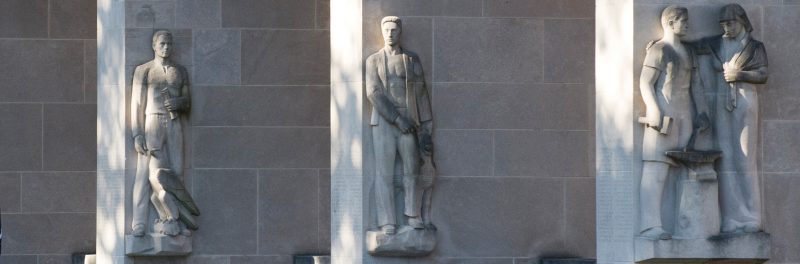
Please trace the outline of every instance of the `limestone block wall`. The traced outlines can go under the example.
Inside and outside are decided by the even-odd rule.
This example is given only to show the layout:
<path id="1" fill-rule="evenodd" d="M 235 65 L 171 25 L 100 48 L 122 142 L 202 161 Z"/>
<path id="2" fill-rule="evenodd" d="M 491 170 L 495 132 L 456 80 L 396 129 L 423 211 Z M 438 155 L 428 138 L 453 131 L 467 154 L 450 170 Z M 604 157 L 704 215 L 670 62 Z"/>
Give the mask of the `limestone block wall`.
<path id="1" fill-rule="evenodd" d="M 10 0 L 0 2 L 0 150 L 0 215 L 3 225 L 3 236 L 1 263 L 70 263 L 72 252 L 93 252 L 95 245 L 95 168 L 96 156 L 95 145 L 96 87 L 95 0 Z"/>
<path id="2" fill-rule="evenodd" d="M 308 253 L 326 253 L 330 251 L 329 188 L 330 144 L 329 115 L 330 53 L 327 0 L 289 0 L 271 1 L 249 0 L 177 0 L 173 1 L 126 1 L 125 11 L 126 33 L 126 77 L 129 92 L 133 67 L 152 59 L 151 36 L 156 29 L 169 29 L 175 34 L 176 61 L 187 67 L 190 76 L 192 103 L 189 124 L 185 131 L 187 174 L 184 179 L 202 213 L 199 219 L 200 229 L 193 234 L 193 252 L 189 258 L 132 258 L 135 263 L 291 263 L 293 254 Z M 135 169 L 135 160 L 128 159 L 126 177 L 130 189 Z M 135 157 L 130 141 L 127 146 L 128 157 Z M 130 219 L 126 219 L 128 233 Z"/>
<path id="3" fill-rule="evenodd" d="M 432 97 L 434 120 L 436 160 L 440 176 L 434 194 L 433 221 L 439 229 L 437 249 L 429 258 L 410 260 L 402 263 L 537 263 L 542 256 L 564 256 L 593 258 L 595 254 L 594 131 L 593 63 L 594 59 L 594 0 L 549 1 L 467 0 L 462 1 L 428 0 L 363 0 L 363 58 L 383 47 L 379 21 L 385 15 L 396 15 L 403 19 L 402 46 L 417 53 L 421 58 Z M 373 258 L 379 264 L 382 258 Z"/>

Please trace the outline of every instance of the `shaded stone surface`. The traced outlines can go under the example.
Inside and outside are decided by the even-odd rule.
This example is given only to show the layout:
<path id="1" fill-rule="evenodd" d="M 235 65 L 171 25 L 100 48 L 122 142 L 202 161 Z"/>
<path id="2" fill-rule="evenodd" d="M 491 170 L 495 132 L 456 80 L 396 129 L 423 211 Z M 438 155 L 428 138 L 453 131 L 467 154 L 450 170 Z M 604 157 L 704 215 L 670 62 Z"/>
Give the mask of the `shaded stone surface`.
<path id="1" fill-rule="evenodd" d="M 0 170 L 9 171 L 17 171 L 21 170 L 30 171 L 40 170 L 42 166 L 42 106 L 34 104 L 0 104 L 0 120 L 4 120 L 3 125 L 0 129 L 0 143 L 3 147 L 4 151 L 0 153 Z"/>
<path id="2" fill-rule="evenodd" d="M 44 106 L 43 169 L 48 170 L 77 171 L 91 171 L 96 169 L 96 136 L 97 130 L 95 126 L 96 122 L 96 105 L 92 104 L 49 104 Z"/>
<path id="3" fill-rule="evenodd" d="M 22 173 L 20 186 L 21 190 L 26 190 L 21 193 L 20 202 L 21 212 L 57 212 L 61 213 L 66 212 L 94 212 L 96 208 L 96 174 L 93 172 L 57 172 L 27 173 Z"/>
<path id="4" fill-rule="evenodd" d="M 51 38 L 62 39 L 95 39 L 97 34 L 96 29 L 96 5 L 96 1 L 78 0 L 54 0 L 50 1 L 49 12 L 49 33 Z"/>
<path id="5" fill-rule="evenodd" d="M 228 27 L 251 28 L 277 28 L 287 29 L 314 28 L 315 24 L 315 0 L 268 0 L 264 1 L 258 0 L 226 0 L 222 2 L 222 27 Z"/>
<path id="6" fill-rule="evenodd" d="M 328 44 L 330 36 L 328 31 L 320 30 L 245 30 L 241 32 L 242 54 L 247 55 L 242 57 L 242 84 L 256 84 L 327 85 L 330 81 L 330 51 Z"/>
<path id="7" fill-rule="evenodd" d="M 706 239 L 692 239 L 650 240 L 637 238 L 635 242 L 636 257 L 635 261 L 642 263 L 655 263 L 670 262 L 693 263 L 707 263 L 707 261 L 715 259 L 725 259 L 739 263 L 762 263 L 769 259 L 771 254 L 770 241 L 770 235 L 766 233 L 756 233 L 714 237 Z"/>
<path id="8" fill-rule="evenodd" d="M 171 236 L 156 234 L 145 234 L 144 236 L 138 237 L 131 235 L 126 235 L 125 238 L 126 255 L 131 256 L 180 256 L 190 254 L 192 250 L 192 238 L 180 235 L 176 236 Z"/>
<path id="9" fill-rule="evenodd" d="M 436 245 L 436 231 L 435 227 L 420 229 L 415 229 L 407 226 L 403 226 L 393 235 L 386 235 L 381 231 L 367 231 L 366 240 L 367 251 L 372 255 L 376 256 L 399 257 L 412 257 L 425 256 L 431 253 L 434 249 Z"/>
<path id="10" fill-rule="evenodd" d="M 48 0 L 9 0 L 0 2 L 0 15 L 3 19 L 0 25 L 0 37 L 5 38 L 44 38 L 48 37 Z"/>
<path id="11" fill-rule="evenodd" d="M 203 216 L 198 219 L 201 229 L 193 235 L 194 239 L 194 255 L 240 255 L 257 254 L 257 217 L 258 211 L 257 170 L 230 169 L 217 169 L 209 170 L 195 169 L 192 173 L 194 193 L 198 205 L 203 206 Z M 226 195 L 219 195 L 220 191 Z"/>
<path id="12" fill-rule="evenodd" d="M 0 71 L 7 74 L 0 74 L 0 83 L 11 84 L 5 88 L 0 90 L 0 101 L 5 102 L 78 102 L 83 101 L 84 70 L 83 63 L 83 40 L 44 40 L 0 39 L 0 63 Z"/>

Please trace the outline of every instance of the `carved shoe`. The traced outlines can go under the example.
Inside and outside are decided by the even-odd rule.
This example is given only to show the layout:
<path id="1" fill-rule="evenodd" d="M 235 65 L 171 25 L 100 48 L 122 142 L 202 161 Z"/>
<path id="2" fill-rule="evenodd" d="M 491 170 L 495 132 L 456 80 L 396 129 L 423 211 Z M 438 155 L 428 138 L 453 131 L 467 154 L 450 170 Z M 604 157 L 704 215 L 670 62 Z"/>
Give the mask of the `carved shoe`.
<path id="1" fill-rule="evenodd" d="M 653 240 L 668 240 L 672 238 L 672 235 L 664 230 L 660 227 L 653 227 L 642 231 L 639 235 L 640 237 Z"/>
<path id="2" fill-rule="evenodd" d="M 393 225 L 390 224 L 388 225 L 381 226 L 381 231 L 386 235 L 394 235 L 396 232 L 396 227 Z"/>
<path id="3" fill-rule="evenodd" d="M 141 224 L 137 224 L 139 225 L 134 226 L 132 230 L 132 235 L 138 237 L 144 236 L 145 232 L 145 226 Z"/>
<path id="4" fill-rule="evenodd" d="M 423 222 L 420 218 L 421 217 L 409 217 L 407 223 L 408 221 L 408 225 L 415 229 L 424 229 L 425 226 Z"/>
<path id="5" fill-rule="evenodd" d="M 754 222 L 752 222 L 744 225 L 742 228 L 745 233 L 756 233 L 760 231 L 762 231 L 761 230 L 758 224 Z"/>

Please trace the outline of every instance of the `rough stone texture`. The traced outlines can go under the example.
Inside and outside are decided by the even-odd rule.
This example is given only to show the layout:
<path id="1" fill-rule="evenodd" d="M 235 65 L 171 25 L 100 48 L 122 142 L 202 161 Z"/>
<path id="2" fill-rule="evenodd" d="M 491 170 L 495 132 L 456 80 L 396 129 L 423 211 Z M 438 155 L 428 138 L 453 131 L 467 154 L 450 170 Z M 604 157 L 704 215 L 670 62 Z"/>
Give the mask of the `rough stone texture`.
<path id="1" fill-rule="evenodd" d="M 436 139 L 434 148 L 435 150 L 435 160 L 438 175 L 447 176 L 474 176 L 493 175 L 494 169 L 493 150 L 494 152 L 494 139 L 492 131 L 469 130 L 450 130 L 440 129 L 435 132 L 434 136 Z"/>
<path id="2" fill-rule="evenodd" d="M 495 17 L 546 17 L 569 18 L 594 18 L 593 8 L 594 0 L 540 0 L 536 1 L 518 0 L 486 0 L 484 3 L 484 15 Z"/>
<path id="3" fill-rule="evenodd" d="M 96 10 L 96 1 L 78 0 L 51 0 L 49 8 L 50 15 L 49 24 L 49 32 L 51 38 L 66 39 L 96 39 L 96 14 L 93 12 L 86 12 L 83 10 Z"/>
<path id="4" fill-rule="evenodd" d="M 319 222 L 318 205 L 319 198 L 317 191 L 319 187 L 319 174 L 317 170 L 309 169 L 288 170 L 270 169 L 263 169 L 259 172 L 258 187 L 259 192 L 258 203 L 258 236 L 259 254 L 268 255 L 291 255 L 301 252 L 319 252 L 324 249 L 318 248 L 319 225 L 324 224 Z"/>
<path id="5" fill-rule="evenodd" d="M 21 194 L 20 177 L 19 173 L 0 173 L 0 212 L 4 213 L 15 212 L 20 211 L 20 196 Z"/>
<path id="6" fill-rule="evenodd" d="M 315 24 L 315 16 L 316 0 L 269 0 L 265 1 L 255 0 L 226 0 L 222 2 L 222 27 L 257 28 L 291 29 L 306 28 L 313 28 Z"/>
<path id="7" fill-rule="evenodd" d="M 48 38 L 48 0 L 10 0 L 0 3 L 0 17 L 4 18 L 0 24 L 0 38 Z"/>
<path id="8" fill-rule="evenodd" d="M 0 101 L 7 102 L 79 102 L 83 101 L 84 52 L 83 41 L 77 40 L 38 40 L 16 39 L 0 39 L 0 63 L 0 71 L 5 73 L 0 76 L 0 83 L 8 84 L 5 89 L 0 90 Z M 49 74 L 40 74 L 44 72 Z"/>
<path id="9" fill-rule="evenodd" d="M 541 63 L 543 50 L 541 49 L 542 37 L 542 20 L 537 19 L 519 18 L 508 19 L 502 18 L 481 19 L 475 18 L 437 18 L 434 30 L 434 81 L 439 82 L 536 82 L 541 81 L 543 67 Z M 482 36 L 480 37 L 464 37 L 466 36 Z"/>
<path id="10" fill-rule="evenodd" d="M 587 85 L 573 84 L 497 84 L 475 83 L 437 83 L 434 88 L 434 115 L 437 128 L 444 129 L 543 129 L 566 130 L 586 130 L 591 129 L 590 107 L 587 103 L 590 99 L 590 92 Z"/>
<path id="11" fill-rule="evenodd" d="M 192 27 L 199 28 L 217 28 L 221 26 L 221 0 L 177 0 L 175 3 L 175 26 L 178 28 L 188 28 Z"/>
<path id="12" fill-rule="evenodd" d="M 196 30 L 194 34 L 193 56 L 195 61 L 194 74 L 193 80 L 195 84 L 241 84 L 241 35 L 239 30 Z"/>
<path id="13" fill-rule="evenodd" d="M 242 57 L 242 84 L 264 84 L 277 85 L 281 84 L 300 85 L 322 85 L 330 83 L 330 66 L 329 59 L 330 55 L 328 31 L 320 30 L 244 30 L 241 37 L 242 45 L 242 54 L 247 55 Z"/>
<path id="14" fill-rule="evenodd" d="M 194 245 L 194 254 L 201 255 L 248 255 L 257 253 L 257 199 L 258 195 L 257 188 L 257 170 L 195 170 L 193 174 L 193 187 L 196 198 L 196 203 L 200 206 L 202 215 L 199 219 L 200 230 L 195 233 Z"/>
<path id="15" fill-rule="evenodd" d="M 40 173 L 22 173 L 20 183 L 20 189 L 25 191 L 21 193 L 20 201 L 21 203 L 21 212 L 35 213 L 50 212 L 56 212 L 60 213 L 69 212 L 94 212 L 96 208 L 95 190 L 96 182 L 96 174 L 93 172 L 46 172 Z"/>
<path id="16" fill-rule="evenodd" d="M 544 71 L 543 76 L 544 82 L 565 83 L 592 83 L 594 80 L 593 68 L 594 56 L 594 43 L 589 41 L 575 41 L 576 39 L 589 38 L 593 38 L 595 26 L 593 19 L 545 19 L 544 22 Z"/>
<path id="17" fill-rule="evenodd" d="M 71 254 L 75 252 L 86 252 L 93 251 L 95 247 L 94 233 L 95 229 L 95 213 L 46 213 L 44 214 L 9 214 L 3 215 L 3 255 L 26 255 L 49 254 Z"/>
<path id="18" fill-rule="evenodd" d="M 4 120 L 2 127 L 0 127 L 0 145 L 4 146 L 4 150 L 0 155 L 0 170 L 8 171 L 23 170 L 27 171 L 38 170 L 42 169 L 42 105 L 36 104 L 0 104 L 0 120 Z"/>
<path id="19" fill-rule="evenodd" d="M 193 109 L 193 124 L 204 126 L 327 126 L 330 122 L 328 101 L 326 97 L 329 93 L 329 88 L 325 86 L 284 86 L 202 86 L 194 88 Z"/>
<path id="20" fill-rule="evenodd" d="M 94 145 L 96 138 L 96 106 L 88 104 L 49 104 L 44 106 L 43 165 L 45 170 L 90 171 L 96 169 L 96 149 Z"/>
<path id="21" fill-rule="evenodd" d="M 764 191 L 765 209 L 766 231 L 772 233 L 772 252 L 770 261 L 776 263 L 793 263 L 800 258 L 800 253 L 797 249 L 796 245 L 800 244 L 800 237 L 791 234 L 797 234 L 800 230 L 800 226 L 796 225 L 800 212 L 796 211 L 796 206 L 800 201 L 800 195 L 796 192 L 790 191 L 800 187 L 800 175 L 793 173 L 786 174 L 774 173 L 764 173 L 763 178 Z"/>
<path id="22" fill-rule="evenodd" d="M 223 127 L 217 128 L 199 127 L 194 129 L 193 152 L 193 158 L 194 166 L 198 168 L 325 168 L 329 163 L 327 149 L 329 145 L 329 130 L 324 128 L 270 128 L 248 127 Z M 215 144 L 203 144 L 206 142 L 215 142 Z M 291 152 L 284 151 L 292 148 Z"/>
<path id="23" fill-rule="evenodd" d="M 586 177 L 593 176 L 591 163 L 591 137 L 590 132 L 570 131 L 497 131 L 495 137 L 495 175 L 516 176 L 551 177 L 555 175 L 559 177 Z"/>

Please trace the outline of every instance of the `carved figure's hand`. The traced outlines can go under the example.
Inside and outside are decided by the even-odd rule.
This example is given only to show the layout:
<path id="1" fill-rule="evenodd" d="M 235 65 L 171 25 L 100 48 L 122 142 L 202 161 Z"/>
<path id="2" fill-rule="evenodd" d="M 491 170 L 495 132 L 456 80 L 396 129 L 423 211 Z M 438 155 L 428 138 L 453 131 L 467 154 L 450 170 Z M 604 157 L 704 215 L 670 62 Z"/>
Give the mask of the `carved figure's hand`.
<path id="1" fill-rule="evenodd" d="M 134 146 L 137 153 L 144 155 L 146 155 L 147 151 L 146 147 L 145 146 L 145 139 L 143 135 L 138 135 L 134 137 Z"/>
<path id="2" fill-rule="evenodd" d="M 741 70 L 732 64 L 730 63 L 725 63 L 724 65 L 723 63 L 724 73 L 724 77 L 727 83 L 728 82 L 733 82 L 738 81 L 740 80 Z"/>
<path id="3" fill-rule="evenodd" d="M 420 149 L 424 155 L 429 156 L 431 156 L 433 151 L 433 144 L 431 135 L 430 135 L 426 133 L 422 133 L 420 136 L 419 142 L 420 146 Z"/>
<path id="4" fill-rule="evenodd" d="M 400 116 L 398 115 L 395 121 L 395 123 L 402 133 L 406 134 L 414 131 L 414 128 L 410 121 L 405 118 L 406 117 Z"/>
<path id="5" fill-rule="evenodd" d="M 700 132 L 704 131 L 710 127 L 710 121 L 708 115 L 705 113 L 701 113 L 695 120 L 695 125 Z"/>
<path id="6" fill-rule="evenodd" d="M 652 128 L 656 130 L 660 130 L 661 122 L 663 118 L 660 110 L 657 106 L 653 107 L 648 106 L 647 109 L 646 117 L 647 121 L 647 126 Z"/>

